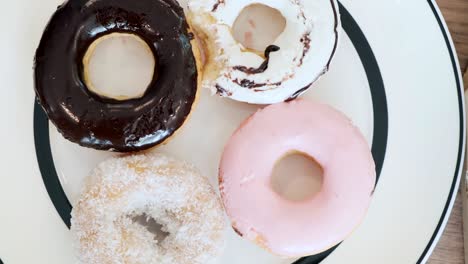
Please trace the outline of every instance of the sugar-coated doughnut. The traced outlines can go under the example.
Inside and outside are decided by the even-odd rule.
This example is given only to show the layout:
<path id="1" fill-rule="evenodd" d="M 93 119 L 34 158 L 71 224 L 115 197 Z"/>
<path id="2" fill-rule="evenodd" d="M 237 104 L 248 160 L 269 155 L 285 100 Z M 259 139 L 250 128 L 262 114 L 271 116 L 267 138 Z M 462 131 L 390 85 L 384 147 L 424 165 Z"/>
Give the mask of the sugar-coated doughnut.
<path id="1" fill-rule="evenodd" d="M 213 90 L 222 96 L 245 102 L 257 104 L 267 104 L 276 103 L 297 98 L 309 88 L 328 68 L 337 48 L 340 26 L 340 21 L 337 0 L 286 0 L 282 1 L 274 0 L 189 0 L 189 20 L 198 37 L 203 41 L 207 61 L 204 69 L 203 86 Z M 240 12 L 245 8 L 254 4 L 261 4 L 279 11 L 286 20 L 286 27 L 276 40 L 267 47 L 263 56 L 248 49 L 238 42 L 233 35 L 233 26 Z"/>
<path id="2" fill-rule="evenodd" d="M 89 179 L 79 201 L 74 207 L 72 213 L 72 231 L 80 262 L 86 264 L 120 263 L 137 264 L 212 263 L 222 251 L 224 245 L 225 215 L 219 198 L 207 180 L 193 166 L 162 155 L 153 154 L 115 158 L 105 161 L 96 168 Z M 168 235 L 162 240 L 133 219 L 139 216 L 151 218 L 162 226 L 162 231 Z"/>
<path id="3" fill-rule="evenodd" d="M 288 257 L 297 257 L 321 253 L 343 241 L 358 225 L 363 219 L 368 209 L 376 182 L 375 166 L 368 144 L 360 132 L 346 116 L 329 106 L 302 100 L 269 106 L 250 117 L 234 134 L 227 145 L 221 160 L 219 176 L 221 193 L 226 210 L 237 233 L 276 254 Z M 319 192 L 313 196 L 302 201 L 293 201 L 283 198 L 272 189 L 270 180 L 275 163 L 284 156 L 296 152 L 314 158 L 323 168 L 323 184 Z"/>
<path id="4" fill-rule="evenodd" d="M 38 100 L 52 122 L 66 139 L 83 146 L 101 150 L 110 150 L 122 152 L 128 152 L 144 150 L 165 142 L 170 137 L 184 124 L 192 110 L 197 96 L 199 78 L 196 60 L 198 49 L 186 20 L 184 11 L 175 0 L 75 0 L 66 2 L 56 10 L 44 32 L 36 53 L 34 71 L 36 92 Z M 142 97 L 129 99 L 108 98 L 97 94 L 86 85 L 85 66 L 89 49 L 93 49 L 94 44 L 107 37 L 120 34 L 136 37 L 148 45 L 156 59 L 155 75 Z"/>

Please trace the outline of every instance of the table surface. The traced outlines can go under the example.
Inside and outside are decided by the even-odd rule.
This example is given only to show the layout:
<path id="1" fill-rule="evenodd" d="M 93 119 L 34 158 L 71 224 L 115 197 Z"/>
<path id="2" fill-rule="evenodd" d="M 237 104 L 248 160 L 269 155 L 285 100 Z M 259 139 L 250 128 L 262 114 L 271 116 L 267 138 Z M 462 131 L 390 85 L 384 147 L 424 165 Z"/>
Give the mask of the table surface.
<path id="1" fill-rule="evenodd" d="M 428 263 L 431 264 L 465 264 L 464 255 L 463 229 L 461 196 L 459 192 L 453 211 L 446 229 L 442 237 Z M 464 78 L 465 82 L 465 90 L 468 90 L 468 75 L 467 71 L 468 61 L 468 0 L 436 0 L 440 7 L 450 30 L 455 43 L 460 62 L 461 72 L 465 74 Z"/>

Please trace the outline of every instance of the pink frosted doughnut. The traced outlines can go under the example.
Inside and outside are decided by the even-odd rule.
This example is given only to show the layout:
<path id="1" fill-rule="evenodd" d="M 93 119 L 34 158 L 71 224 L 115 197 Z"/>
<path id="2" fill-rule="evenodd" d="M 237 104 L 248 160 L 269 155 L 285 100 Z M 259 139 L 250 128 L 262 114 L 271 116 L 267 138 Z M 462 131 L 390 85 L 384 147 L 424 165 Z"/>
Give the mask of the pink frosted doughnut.
<path id="1" fill-rule="evenodd" d="M 367 143 L 360 132 L 345 115 L 328 106 L 303 100 L 269 106 L 250 117 L 233 135 L 226 147 L 221 161 L 219 178 L 222 197 L 233 227 L 238 234 L 258 244 L 275 254 L 287 257 L 296 257 L 320 253 L 340 243 L 356 228 L 363 219 L 369 206 L 376 181 L 375 165 Z M 277 194 L 271 187 L 271 175 L 276 162 L 286 155 L 293 152 L 303 153 L 312 157 L 321 165 L 324 173 L 322 188 L 316 195 L 303 201 L 290 201 Z"/>

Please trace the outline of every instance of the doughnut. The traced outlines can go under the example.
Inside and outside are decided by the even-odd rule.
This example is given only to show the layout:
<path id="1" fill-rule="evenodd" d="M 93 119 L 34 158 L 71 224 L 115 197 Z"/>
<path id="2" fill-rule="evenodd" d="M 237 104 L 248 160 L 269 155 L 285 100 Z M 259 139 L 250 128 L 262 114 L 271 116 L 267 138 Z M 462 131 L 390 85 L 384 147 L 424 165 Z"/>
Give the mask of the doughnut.
<path id="1" fill-rule="evenodd" d="M 208 182 L 193 166 L 159 154 L 150 154 L 115 158 L 105 161 L 96 168 L 86 183 L 80 199 L 73 208 L 71 229 L 80 262 L 88 264 L 118 263 L 135 264 L 211 263 L 222 253 L 225 236 L 225 217 L 221 202 L 214 190 Z M 162 226 L 161 231 L 166 233 L 166 237 L 155 235 L 134 219 L 139 216 L 145 218 L 145 223 L 153 221 Z"/>
<path id="2" fill-rule="evenodd" d="M 250 117 L 234 134 L 226 146 L 221 160 L 219 173 L 220 189 L 225 208 L 231 220 L 233 229 L 241 236 L 256 243 L 274 254 L 286 257 L 299 257 L 321 253 L 343 241 L 359 224 L 363 219 L 369 206 L 375 185 L 376 179 L 375 165 L 368 144 L 358 129 L 341 113 L 326 105 L 300 100 L 269 106 Z M 272 189 L 271 176 L 276 163 L 286 155 L 298 153 L 314 159 L 323 168 L 323 183 L 318 193 L 300 201 L 294 201 L 283 198 Z"/>
<path id="3" fill-rule="evenodd" d="M 35 91 L 39 102 L 51 121 L 65 138 L 82 146 L 102 150 L 125 152 L 144 150 L 163 143 L 177 131 L 187 120 L 196 100 L 199 80 L 197 65 L 198 48 L 186 20 L 183 10 L 175 0 L 141 0 L 137 1 L 125 0 L 75 0 L 66 2 L 59 7 L 50 20 L 44 32 L 35 56 L 34 76 L 35 80 Z M 117 34 L 136 37 L 146 44 L 157 62 L 155 66 L 155 74 L 145 93 L 139 98 L 126 99 L 118 98 L 111 98 L 97 94 L 87 86 L 85 72 L 88 50 L 94 48 L 95 43 Z"/>
<path id="4" fill-rule="evenodd" d="M 244 102 L 255 104 L 271 104 L 295 99 L 305 92 L 319 77 L 327 71 L 337 48 L 340 25 L 337 0 L 318 0 L 314 1 L 300 0 L 287 0 L 283 1 L 271 0 L 189 0 L 188 5 L 189 11 L 188 18 L 196 34 L 204 44 L 206 61 L 202 86 L 210 89 L 221 96 Z M 286 27 L 274 42 L 267 46 L 264 52 L 259 53 L 247 48 L 236 40 L 233 35 L 233 26 L 240 12 L 253 4 L 261 4 L 276 10 L 280 12 L 286 21 Z M 252 18 L 249 22 L 252 28 L 256 27 Z M 252 32 L 247 30 L 245 39 L 250 36 Z"/>

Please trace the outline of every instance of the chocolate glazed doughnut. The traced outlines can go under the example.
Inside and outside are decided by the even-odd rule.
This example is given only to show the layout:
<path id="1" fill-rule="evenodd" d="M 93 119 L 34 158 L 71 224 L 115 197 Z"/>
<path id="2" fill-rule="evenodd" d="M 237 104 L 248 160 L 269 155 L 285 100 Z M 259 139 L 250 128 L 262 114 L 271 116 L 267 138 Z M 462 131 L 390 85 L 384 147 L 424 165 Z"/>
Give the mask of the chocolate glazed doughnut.
<path id="1" fill-rule="evenodd" d="M 58 7 L 45 30 L 36 53 L 35 62 L 35 90 L 39 101 L 50 119 L 65 138 L 80 145 L 96 149 L 123 152 L 143 150 L 162 143 L 185 123 L 197 98 L 198 74 L 196 61 L 197 49 L 192 47 L 193 36 L 186 21 L 183 10 L 175 0 L 71 0 Z M 156 58 L 155 74 L 143 97 L 121 101 L 102 97 L 90 91 L 84 82 L 83 69 L 83 58 L 89 47 L 96 39 L 114 33 L 129 33 L 137 36 L 147 43 Z"/>

